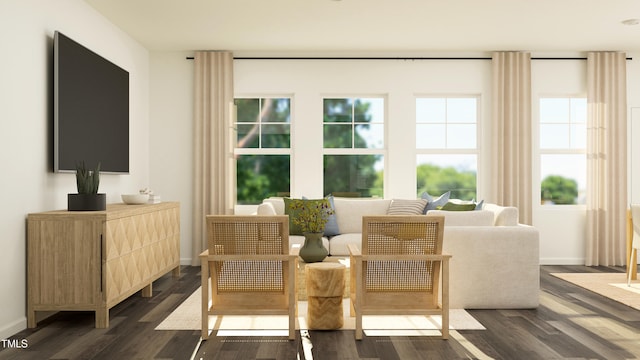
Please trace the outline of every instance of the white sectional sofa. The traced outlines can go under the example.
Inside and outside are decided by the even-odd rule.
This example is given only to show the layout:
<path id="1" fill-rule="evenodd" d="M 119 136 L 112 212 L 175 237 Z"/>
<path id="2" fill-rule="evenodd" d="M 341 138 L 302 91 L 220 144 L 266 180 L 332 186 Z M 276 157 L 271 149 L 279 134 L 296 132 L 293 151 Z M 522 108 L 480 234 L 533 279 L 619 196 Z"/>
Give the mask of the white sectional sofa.
<path id="1" fill-rule="evenodd" d="M 493 204 L 485 204 L 482 210 L 468 211 L 454 211 L 432 210 L 428 214 L 444 215 L 445 219 L 443 253 L 453 255 L 450 264 L 450 308 L 483 309 L 517 309 L 536 308 L 539 303 L 539 231 L 533 227 L 518 223 L 518 210 L 513 207 L 504 207 Z M 361 245 L 362 215 L 386 215 L 391 203 L 392 199 L 358 198 L 337 198 L 333 199 L 339 234 L 323 239 L 331 256 L 348 256 L 347 244 Z M 285 214 L 283 198 L 268 198 L 258 208 L 257 215 L 277 215 Z M 290 244 L 302 244 L 305 237 L 298 235 L 290 235 Z"/>

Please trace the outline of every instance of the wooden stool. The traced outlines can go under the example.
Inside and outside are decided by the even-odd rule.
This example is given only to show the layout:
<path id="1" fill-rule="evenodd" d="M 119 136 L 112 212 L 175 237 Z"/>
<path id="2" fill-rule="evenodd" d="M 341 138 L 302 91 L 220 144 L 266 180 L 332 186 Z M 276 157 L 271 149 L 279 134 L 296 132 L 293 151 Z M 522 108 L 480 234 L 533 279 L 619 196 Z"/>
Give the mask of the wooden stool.
<path id="1" fill-rule="evenodd" d="M 340 263 L 328 262 L 306 264 L 305 271 L 306 288 L 308 299 L 308 304 L 307 319 L 309 328 L 325 330 L 342 328 L 344 322 L 343 307 L 342 303 L 345 285 L 345 272 L 346 266 Z"/>

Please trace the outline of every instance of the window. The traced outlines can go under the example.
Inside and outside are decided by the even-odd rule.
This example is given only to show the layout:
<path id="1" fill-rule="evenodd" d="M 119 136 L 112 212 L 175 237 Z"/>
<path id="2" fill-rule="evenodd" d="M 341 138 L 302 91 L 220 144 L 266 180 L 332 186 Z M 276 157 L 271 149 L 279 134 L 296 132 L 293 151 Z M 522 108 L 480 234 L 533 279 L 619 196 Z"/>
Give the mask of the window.
<path id="1" fill-rule="evenodd" d="M 540 99 L 539 107 L 540 145 L 541 203 L 549 205 L 585 204 L 586 182 L 586 139 L 587 99 L 582 97 L 549 97 Z"/>
<path id="2" fill-rule="evenodd" d="M 385 102 L 383 97 L 372 97 L 368 98 L 323 98 L 323 135 L 324 157 L 323 161 L 324 175 L 324 193 L 340 196 L 352 196 L 356 197 L 383 196 L 383 180 L 385 144 L 384 140 L 385 126 Z"/>
<path id="3" fill-rule="evenodd" d="M 288 195 L 290 191 L 290 144 L 291 102 L 290 98 L 241 98 L 235 99 L 236 111 L 236 120 L 234 127 L 237 133 L 235 153 L 236 159 L 236 174 L 237 204 L 260 204 L 264 198 L 280 195 Z"/>
<path id="4" fill-rule="evenodd" d="M 476 199 L 477 180 L 478 136 L 478 97 L 417 97 L 416 102 L 416 146 L 417 150 L 416 167 L 417 191 L 418 197 L 424 192 L 437 196 L 447 191 L 451 191 L 451 198 L 470 200 Z"/>

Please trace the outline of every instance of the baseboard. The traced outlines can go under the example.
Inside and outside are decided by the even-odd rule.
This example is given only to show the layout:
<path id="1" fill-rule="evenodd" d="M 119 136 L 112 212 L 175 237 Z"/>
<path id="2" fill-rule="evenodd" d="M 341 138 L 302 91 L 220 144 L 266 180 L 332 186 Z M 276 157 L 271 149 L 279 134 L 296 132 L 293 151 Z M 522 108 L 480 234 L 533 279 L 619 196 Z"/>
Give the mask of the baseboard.
<path id="1" fill-rule="evenodd" d="M 585 265 L 585 259 L 583 258 L 540 258 L 540 265 Z"/>
<path id="2" fill-rule="evenodd" d="M 7 325 L 0 328 L 0 339 L 7 339 L 19 332 L 27 328 L 27 321 L 26 317 L 22 317 Z"/>

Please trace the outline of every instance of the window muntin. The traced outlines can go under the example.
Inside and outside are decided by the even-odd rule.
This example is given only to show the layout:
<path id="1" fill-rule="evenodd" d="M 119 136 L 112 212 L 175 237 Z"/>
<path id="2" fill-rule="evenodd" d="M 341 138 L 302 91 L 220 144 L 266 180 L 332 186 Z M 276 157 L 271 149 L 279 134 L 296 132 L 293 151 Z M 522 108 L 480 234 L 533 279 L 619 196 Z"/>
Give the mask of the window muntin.
<path id="1" fill-rule="evenodd" d="M 586 149 L 586 98 L 540 98 L 540 149 Z"/>
<path id="2" fill-rule="evenodd" d="M 384 148 L 384 98 L 325 98 L 323 101 L 324 108 L 323 119 L 323 140 L 324 148 L 343 148 L 380 149 Z"/>
<path id="3" fill-rule="evenodd" d="M 385 140 L 385 99 L 381 97 L 363 97 L 343 98 L 334 97 L 323 99 L 323 139 L 324 155 L 323 160 L 324 194 L 358 197 L 383 196 Z"/>
<path id="4" fill-rule="evenodd" d="M 290 145 L 291 141 L 291 99 L 286 97 L 270 98 L 236 98 L 234 102 L 236 109 L 236 120 L 234 124 L 237 143 L 234 152 L 236 159 L 236 203 L 240 205 L 255 204 L 261 203 L 264 198 L 286 194 L 290 193 L 291 153 Z"/>
<path id="5" fill-rule="evenodd" d="M 477 199 L 478 135 L 478 97 L 473 96 L 467 97 L 416 97 L 416 169 L 417 191 L 419 197 L 424 191 L 434 196 L 439 195 L 447 191 L 451 191 L 451 198 L 466 200 Z"/>
<path id="6" fill-rule="evenodd" d="M 477 98 L 473 97 L 467 98 L 443 98 L 429 97 L 429 98 L 416 98 L 416 148 L 421 149 L 477 149 Z"/>
<path id="7" fill-rule="evenodd" d="M 541 203 L 545 205 L 563 205 L 586 204 L 586 146 L 587 100 L 583 97 L 566 97 L 548 97 L 540 98 L 539 103 L 540 161 Z"/>
<path id="8" fill-rule="evenodd" d="M 235 104 L 237 108 L 236 124 L 237 134 L 237 148 L 290 148 L 290 98 L 253 98 L 251 99 L 235 99 Z"/>

